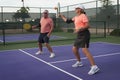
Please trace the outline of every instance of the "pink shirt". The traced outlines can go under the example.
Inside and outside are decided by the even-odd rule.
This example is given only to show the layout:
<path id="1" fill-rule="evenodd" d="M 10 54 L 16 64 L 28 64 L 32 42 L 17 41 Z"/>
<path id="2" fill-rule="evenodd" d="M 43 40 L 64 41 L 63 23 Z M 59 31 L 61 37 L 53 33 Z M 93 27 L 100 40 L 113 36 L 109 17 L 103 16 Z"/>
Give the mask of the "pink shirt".
<path id="1" fill-rule="evenodd" d="M 85 14 L 81 14 L 81 15 L 73 17 L 73 19 L 71 20 L 73 20 L 75 25 L 75 29 L 78 29 L 82 27 L 85 27 L 85 23 L 89 22 L 88 21 L 88 19 L 86 15 Z"/>
<path id="2" fill-rule="evenodd" d="M 39 32 L 44 33 L 50 32 L 50 31 L 53 26 L 53 21 L 50 17 L 46 18 L 42 17 L 40 21 L 41 27 L 41 31 Z"/>

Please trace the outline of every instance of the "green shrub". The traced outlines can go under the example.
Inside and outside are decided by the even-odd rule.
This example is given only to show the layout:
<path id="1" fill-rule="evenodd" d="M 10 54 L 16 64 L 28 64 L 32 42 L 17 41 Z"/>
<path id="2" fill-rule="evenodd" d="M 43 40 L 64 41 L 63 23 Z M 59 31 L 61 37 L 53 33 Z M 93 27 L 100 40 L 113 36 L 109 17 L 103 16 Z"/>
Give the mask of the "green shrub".
<path id="1" fill-rule="evenodd" d="M 72 29 L 68 29 L 67 32 L 73 33 L 75 31 Z"/>
<path id="2" fill-rule="evenodd" d="M 58 28 L 54 28 L 53 31 L 54 32 L 63 32 L 62 29 Z"/>
<path id="3" fill-rule="evenodd" d="M 115 29 L 109 34 L 112 36 L 120 36 L 120 29 Z"/>

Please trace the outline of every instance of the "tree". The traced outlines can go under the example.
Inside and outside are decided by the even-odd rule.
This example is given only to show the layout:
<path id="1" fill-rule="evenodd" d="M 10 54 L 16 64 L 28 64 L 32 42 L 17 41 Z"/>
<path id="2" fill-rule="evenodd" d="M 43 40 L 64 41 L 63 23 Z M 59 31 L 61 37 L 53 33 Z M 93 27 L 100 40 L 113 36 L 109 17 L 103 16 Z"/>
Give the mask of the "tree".
<path id="1" fill-rule="evenodd" d="M 107 22 L 108 34 L 110 31 L 109 32 L 110 27 L 110 23 L 113 24 L 114 24 L 114 22 L 116 15 L 116 10 L 113 8 L 116 8 L 112 5 L 112 1 L 110 0 L 101 0 L 102 6 L 100 9 L 100 11 L 97 15 L 97 20 L 100 19 L 98 20 L 106 21 Z"/>
<path id="2" fill-rule="evenodd" d="M 116 13 L 116 9 L 115 11 L 113 4 L 112 6 L 112 1 L 108 0 L 101 0 L 102 6 L 100 9 L 100 11 L 97 15 L 97 19 L 101 20 L 106 21 L 109 19 L 109 20 L 113 18 L 113 15 L 114 17 Z"/>
<path id="3" fill-rule="evenodd" d="M 18 19 L 22 19 L 25 23 L 25 18 L 29 18 L 30 16 L 28 11 L 30 10 L 29 7 L 22 7 L 18 10 L 17 11 L 13 16 L 16 20 Z"/>

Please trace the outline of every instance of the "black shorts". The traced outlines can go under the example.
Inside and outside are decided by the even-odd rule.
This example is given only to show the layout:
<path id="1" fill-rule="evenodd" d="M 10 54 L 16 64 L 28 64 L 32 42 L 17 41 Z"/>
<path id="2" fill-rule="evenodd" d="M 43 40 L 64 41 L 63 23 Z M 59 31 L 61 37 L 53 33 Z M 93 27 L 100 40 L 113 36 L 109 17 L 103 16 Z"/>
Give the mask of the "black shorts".
<path id="1" fill-rule="evenodd" d="M 89 46 L 90 37 L 90 33 L 88 29 L 85 30 L 77 33 L 77 38 L 75 39 L 74 46 L 80 48 L 88 48 Z"/>
<path id="2" fill-rule="evenodd" d="M 38 40 L 39 43 L 49 43 L 49 37 L 46 35 L 49 33 L 40 33 Z"/>

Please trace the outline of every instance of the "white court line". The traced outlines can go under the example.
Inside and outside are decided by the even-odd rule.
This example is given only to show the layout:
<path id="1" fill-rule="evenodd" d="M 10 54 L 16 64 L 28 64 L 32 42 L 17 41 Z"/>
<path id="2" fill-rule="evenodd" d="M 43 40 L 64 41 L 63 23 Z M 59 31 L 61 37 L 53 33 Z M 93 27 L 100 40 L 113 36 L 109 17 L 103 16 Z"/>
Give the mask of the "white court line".
<path id="1" fill-rule="evenodd" d="M 60 38 L 66 38 L 68 37 L 64 37 L 58 36 L 53 35 L 51 36 L 52 39 L 52 36 L 55 37 L 53 36 Z"/>
<path id="2" fill-rule="evenodd" d="M 119 43 L 115 43 L 103 42 L 96 42 L 99 43 L 107 44 L 116 45 L 120 45 Z"/>
<path id="3" fill-rule="evenodd" d="M 3 40 L 0 40 L 0 42 L 3 42 Z"/>
<path id="4" fill-rule="evenodd" d="M 108 54 L 102 55 L 92 56 L 95 58 L 106 57 L 116 55 L 120 55 L 120 53 L 111 53 L 113 54 Z M 60 61 L 48 62 L 52 64 L 65 62 L 77 60 L 75 59 L 70 59 L 66 60 L 62 60 Z M 86 57 L 82 57 L 84 58 L 80 58 L 83 59 L 88 59 Z"/>
<path id="5" fill-rule="evenodd" d="M 101 43 L 109 44 L 116 45 L 120 45 L 120 44 L 115 43 L 103 42 L 90 42 L 90 44 Z M 70 44 L 66 45 L 62 45 L 53 46 L 51 47 L 56 47 L 69 46 L 73 46 Z M 0 51 L 1 52 L 10 51 L 17 50 L 19 49 L 13 49 L 11 50 L 4 50 Z M 39 47 L 35 47 L 33 48 L 23 48 L 26 49 L 35 49 Z M 45 48 L 47 47 L 42 47 Z"/>
<path id="6" fill-rule="evenodd" d="M 64 46 L 62 47 L 67 46 L 73 46 L 69 44 L 70 45 L 64 45 L 52 46 L 53 47 L 61 47 Z M 11 50 L 4 50 L 0 51 L 1 52 L 10 51 L 17 50 L 19 49 L 13 49 Z M 38 49 L 38 47 L 33 47 L 35 48 L 24 48 L 25 50 L 30 49 Z M 43 46 L 43 48 L 47 48 L 45 47 Z"/>
<path id="7" fill-rule="evenodd" d="M 66 45 L 62 45 L 52 46 L 53 47 L 60 47 L 69 46 L 73 46 L 70 44 Z M 1 52 L 10 51 L 17 50 L 19 49 L 13 49 L 11 50 L 4 50 L 0 51 Z M 35 48 L 23 48 L 26 49 L 36 49 L 37 48 L 38 50 L 38 47 L 33 47 Z M 89 44 L 97 43 L 99 42 L 92 42 Z M 45 48 L 47 47 L 42 47 Z M 114 44 L 114 43 L 113 42 L 113 44 Z"/>
<path id="8" fill-rule="evenodd" d="M 32 57 L 37 60 L 42 62 L 58 70 L 74 78 L 78 80 L 83 80 L 83 79 L 72 74 L 60 68 L 53 65 L 52 64 L 45 61 L 33 55 L 32 55 L 29 53 L 21 49 L 18 50 Z"/>

